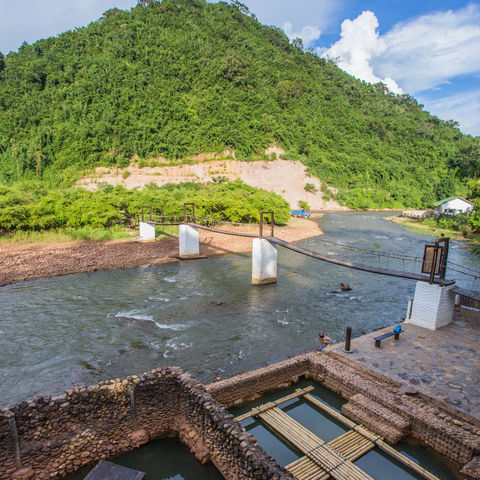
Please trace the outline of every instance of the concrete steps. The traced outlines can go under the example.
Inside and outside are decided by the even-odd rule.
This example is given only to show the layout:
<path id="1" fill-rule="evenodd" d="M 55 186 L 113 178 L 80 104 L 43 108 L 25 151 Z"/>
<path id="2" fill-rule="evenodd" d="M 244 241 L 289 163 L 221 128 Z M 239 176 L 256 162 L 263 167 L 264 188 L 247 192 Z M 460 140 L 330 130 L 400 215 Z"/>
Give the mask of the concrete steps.
<path id="1" fill-rule="evenodd" d="M 342 413 L 354 421 L 361 424 L 380 435 L 390 444 L 396 444 L 407 434 L 410 427 L 409 421 L 362 394 L 359 393 L 351 397 L 348 403 L 343 405 L 342 409 Z"/>

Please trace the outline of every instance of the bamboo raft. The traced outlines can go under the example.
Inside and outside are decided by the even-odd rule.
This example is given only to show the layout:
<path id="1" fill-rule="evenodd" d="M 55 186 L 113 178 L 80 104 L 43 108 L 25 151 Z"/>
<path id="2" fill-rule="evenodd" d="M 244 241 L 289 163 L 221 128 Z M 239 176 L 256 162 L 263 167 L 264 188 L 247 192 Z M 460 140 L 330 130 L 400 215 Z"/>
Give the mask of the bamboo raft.
<path id="1" fill-rule="evenodd" d="M 356 466 L 337 451 L 288 415 L 276 407 L 259 414 L 259 418 L 263 421 L 271 428 L 302 452 L 327 475 L 337 480 L 373 480 L 372 478 Z M 303 475 L 299 477 L 297 472 L 297 478 L 303 479 Z"/>
<path id="2" fill-rule="evenodd" d="M 324 404 L 314 397 L 308 394 L 305 394 L 304 398 L 353 430 L 357 432 L 374 443 L 374 445 L 390 455 L 400 462 L 421 475 L 428 480 L 440 480 L 440 479 L 413 461 L 408 458 L 386 443 L 382 438 L 371 432 L 362 425 L 357 424 L 338 412 Z"/>
<path id="3" fill-rule="evenodd" d="M 308 387 L 296 389 L 294 393 L 283 397 L 275 401 L 268 402 L 259 406 L 254 408 L 248 412 L 235 418 L 235 421 L 240 422 L 246 419 L 257 415 L 267 410 L 275 407 L 290 400 L 297 398 L 301 396 L 305 395 L 314 390 L 314 386 L 308 386 Z"/>
<path id="4" fill-rule="evenodd" d="M 342 480 L 363 480 L 372 478 L 352 463 L 373 448 L 378 447 L 428 480 L 439 480 L 438 478 L 413 461 L 403 455 L 385 442 L 382 437 L 369 430 L 365 427 L 354 422 L 309 394 L 315 387 L 307 387 L 274 401 L 263 404 L 236 418 L 237 422 L 256 416 L 278 434 L 305 455 L 285 467 L 299 480 L 324 480 L 331 478 Z M 277 407 L 278 405 L 298 397 L 302 397 L 338 421 L 347 426 L 351 430 L 328 443 L 318 437 Z"/>
<path id="5" fill-rule="evenodd" d="M 350 430 L 341 436 L 328 443 L 330 447 L 351 462 L 356 460 L 369 451 L 374 448 L 374 444 L 357 432 Z M 326 480 L 331 476 L 321 468 L 307 456 L 304 456 L 284 467 L 299 480 Z"/>

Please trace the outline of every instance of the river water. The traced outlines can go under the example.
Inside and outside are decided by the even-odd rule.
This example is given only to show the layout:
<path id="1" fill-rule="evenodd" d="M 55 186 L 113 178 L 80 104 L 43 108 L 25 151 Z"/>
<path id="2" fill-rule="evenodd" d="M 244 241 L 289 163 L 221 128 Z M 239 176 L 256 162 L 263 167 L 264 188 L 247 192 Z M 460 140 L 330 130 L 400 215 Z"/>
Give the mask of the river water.
<path id="1" fill-rule="evenodd" d="M 336 340 L 342 341 L 346 326 L 351 326 L 355 337 L 404 318 L 408 299 L 413 297 L 415 281 L 371 274 L 328 264 L 279 248 L 278 284 L 252 287 L 250 255 L 222 255 L 200 260 L 112 271 L 78 274 L 19 283 L 0 288 L 0 408 L 42 394 L 56 394 L 75 385 L 92 384 L 107 378 L 123 377 L 167 365 L 181 366 L 201 381 L 208 382 L 219 376 L 225 377 L 313 349 L 319 330 Z M 323 237 L 307 240 L 307 248 L 315 250 L 327 239 L 374 250 L 422 256 L 424 243 L 432 241 L 431 237 L 410 233 L 400 226 L 384 220 L 384 213 L 330 213 L 317 220 L 325 233 Z M 459 244 L 453 243 L 449 259 L 480 270 L 480 260 Z M 351 292 L 331 293 L 339 288 L 340 282 L 348 282 L 352 287 Z"/>

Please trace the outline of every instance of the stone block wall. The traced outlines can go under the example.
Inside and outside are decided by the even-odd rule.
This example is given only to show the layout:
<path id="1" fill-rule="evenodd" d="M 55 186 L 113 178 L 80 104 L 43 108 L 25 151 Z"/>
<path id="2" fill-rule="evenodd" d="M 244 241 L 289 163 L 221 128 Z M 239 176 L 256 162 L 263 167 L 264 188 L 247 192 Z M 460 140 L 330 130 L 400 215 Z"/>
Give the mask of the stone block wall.
<path id="1" fill-rule="evenodd" d="M 152 438 L 175 433 L 187 444 L 201 461 L 212 460 L 227 479 L 257 478 L 262 479 L 276 478 L 289 480 L 293 478 L 261 449 L 256 442 L 202 386 L 178 367 L 153 370 L 142 375 L 102 382 L 97 385 L 73 389 L 58 397 L 38 397 L 30 402 L 23 402 L 0 412 L 0 480 L 43 480 L 63 477 L 85 465 L 94 463 L 140 446 Z M 15 460 L 15 449 L 9 418 L 15 418 L 22 467 L 17 470 Z"/>
<path id="2" fill-rule="evenodd" d="M 14 473 L 16 469 L 15 454 L 15 449 L 10 432 L 9 420 L 14 417 L 10 412 L 6 412 L 3 416 L 0 412 L 0 478 L 10 478 L 6 476 Z"/>
<path id="3" fill-rule="evenodd" d="M 433 330 L 440 328 L 449 324 L 453 321 L 453 317 L 455 302 L 455 295 L 449 291 L 453 288 L 453 285 L 444 287 L 436 284 L 430 284 L 418 281 L 416 285 L 415 293 L 412 310 L 411 318 L 407 319 L 407 322 L 426 328 Z"/>
<path id="4" fill-rule="evenodd" d="M 206 386 L 207 391 L 219 402 L 223 404 L 227 408 L 231 406 L 248 402 L 259 397 L 266 392 L 285 387 L 297 382 L 299 378 L 308 374 L 310 366 L 309 356 L 305 355 L 300 355 L 259 369 L 241 374 L 234 377 L 210 384 Z"/>
<path id="5" fill-rule="evenodd" d="M 142 375 L 102 382 L 94 386 L 73 389 L 58 397 L 38 397 L 30 402 L 23 402 L 0 412 L 0 480 L 15 480 L 60 478 L 81 467 L 135 448 L 156 437 L 175 434 L 187 445 L 201 462 L 212 461 L 227 479 L 289 479 L 293 478 L 259 447 L 256 442 L 223 406 L 243 403 L 258 397 L 264 393 L 296 382 L 303 376 L 311 378 L 348 399 L 361 393 L 363 415 L 371 415 L 378 423 L 380 406 L 394 413 L 390 419 L 403 435 L 409 434 L 449 459 L 464 464 L 480 453 L 480 425 L 479 421 L 423 394 L 409 395 L 401 391 L 401 384 L 333 352 L 324 351 L 299 356 L 215 383 L 204 386 L 177 367 L 158 369 Z M 22 468 L 17 470 L 13 432 L 17 434 Z M 12 433 L 12 422 L 18 426 Z"/>
<path id="6" fill-rule="evenodd" d="M 474 418 L 452 408 L 445 404 L 420 393 L 413 395 L 404 394 L 401 390 L 402 384 L 394 381 L 357 363 L 331 352 L 308 354 L 311 363 L 310 376 L 348 400 L 353 396 L 360 393 L 392 411 L 410 423 L 409 434 L 420 441 L 423 445 L 429 447 L 453 461 L 462 464 L 468 462 L 472 457 L 480 452 L 480 422 Z"/>
<path id="7" fill-rule="evenodd" d="M 188 431 L 187 435 L 183 434 L 183 439 L 195 453 L 199 441 L 201 449 L 206 449 L 212 461 L 227 479 L 275 479 L 294 480 L 293 476 L 281 467 L 259 447 L 254 437 L 249 434 L 235 421 L 233 416 L 225 410 L 221 404 L 214 400 L 204 387 L 187 374 L 183 374 L 180 379 L 180 418 L 184 419 L 183 431 Z M 194 438 L 193 443 L 188 439 Z"/>

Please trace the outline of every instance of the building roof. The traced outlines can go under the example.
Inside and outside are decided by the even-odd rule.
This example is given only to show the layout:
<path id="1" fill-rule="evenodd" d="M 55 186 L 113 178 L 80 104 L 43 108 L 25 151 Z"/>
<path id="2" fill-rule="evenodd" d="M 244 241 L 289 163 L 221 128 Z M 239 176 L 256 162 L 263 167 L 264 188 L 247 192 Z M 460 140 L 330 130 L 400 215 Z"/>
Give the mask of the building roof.
<path id="1" fill-rule="evenodd" d="M 452 200 L 457 199 L 461 200 L 468 204 L 473 206 L 473 203 L 460 197 L 456 196 L 451 196 L 444 199 L 438 201 L 432 204 L 433 206 L 437 207 Z"/>

